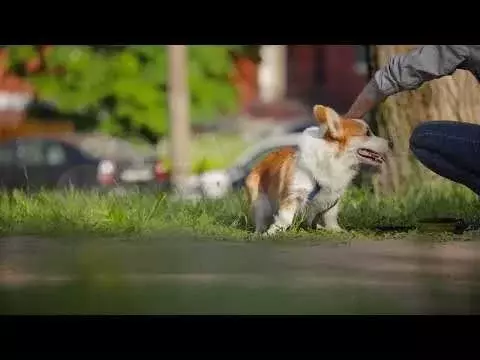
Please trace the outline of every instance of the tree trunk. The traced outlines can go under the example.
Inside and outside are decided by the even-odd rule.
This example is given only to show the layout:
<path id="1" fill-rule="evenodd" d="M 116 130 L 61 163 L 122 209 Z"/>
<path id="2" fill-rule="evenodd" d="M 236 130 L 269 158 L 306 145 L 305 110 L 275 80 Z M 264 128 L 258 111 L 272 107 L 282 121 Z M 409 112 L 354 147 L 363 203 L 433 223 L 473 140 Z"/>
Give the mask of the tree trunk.
<path id="1" fill-rule="evenodd" d="M 287 81 L 286 73 L 287 49 L 287 45 L 262 45 L 260 49 L 260 54 L 262 59 L 259 65 L 258 71 L 259 93 L 260 98 L 264 103 L 275 102 L 281 100 L 285 97 Z"/>
<path id="2" fill-rule="evenodd" d="M 189 98 L 188 73 L 188 47 L 185 45 L 168 45 L 169 99 L 171 152 L 172 164 L 172 175 L 171 177 L 174 188 L 179 192 L 183 192 L 191 169 L 190 156 L 190 137 Z"/>
<path id="3" fill-rule="evenodd" d="M 475 123 L 480 123 L 480 89 L 478 83 L 471 73 L 458 69 L 452 76 L 448 76 L 426 83 L 416 90 L 403 92 L 392 96 L 379 106 L 376 112 L 376 126 L 379 135 L 393 141 L 394 146 L 393 153 L 379 176 L 374 179 L 374 188 L 380 192 L 396 192 L 404 190 L 406 184 L 435 180 L 446 181 L 424 167 L 417 161 L 413 157 L 409 150 L 409 138 L 414 128 L 423 121 L 438 120 L 450 120 Z M 406 52 L 416 47 L 411 45 L 377 45 L 372 52 L 373 69 L 378 69 L 385 65 L 392 55 Z"/>

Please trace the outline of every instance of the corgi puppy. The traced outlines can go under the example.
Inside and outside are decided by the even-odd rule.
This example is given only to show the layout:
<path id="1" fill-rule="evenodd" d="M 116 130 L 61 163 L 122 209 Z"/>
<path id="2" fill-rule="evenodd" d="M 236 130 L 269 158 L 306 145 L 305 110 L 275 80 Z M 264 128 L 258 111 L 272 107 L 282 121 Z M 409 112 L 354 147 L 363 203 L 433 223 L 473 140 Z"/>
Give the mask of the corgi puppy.
<path id="1" fill-rule="evenodd" d="M 285 230 L 291 225 L 296 214 L 303 211 L 306 216 L 307 226 L 334 231 L 343 231 L 338 223 L 339 201 L 356 175 L 365 167 L 377 171 L 385 160 L 390 144 L 384 139 L 373 135 L 367 123 L 360 119 L 343 118 L 332 109 L 321 105 L 315 105 L 313 112 L 319 126 L 309 127 L 302 133 L 298 148 L 286 147 L 271 153 L 254 167 L 246 179 L 245 186 L 249 204 L 254 220 L 256 232 L 271 235 Z"/>

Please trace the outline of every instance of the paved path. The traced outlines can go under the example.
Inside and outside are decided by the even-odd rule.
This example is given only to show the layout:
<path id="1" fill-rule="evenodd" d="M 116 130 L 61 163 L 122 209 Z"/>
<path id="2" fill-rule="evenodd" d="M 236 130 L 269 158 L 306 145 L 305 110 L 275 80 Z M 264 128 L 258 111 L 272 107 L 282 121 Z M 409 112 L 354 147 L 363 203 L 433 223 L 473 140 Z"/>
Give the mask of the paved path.
<path id="1" fill-rule="evenodd" d="M 171 238 L 167 239 L 56 239 L 52 240 L 33 237 L 9 237 L 0 239 L 0 296 L 4 295 L 4 300 L 0 300 L 0 313 L 21 313 L 26 311 L 36 313 L 106 312 L 137 313 L 384 313 L 480 313 L 480 242 L 457 242 L 423 245 L 414 242 L 394 240 L 382 241 L 358 241 L 345 244 L 326 243 L 321 245 L 293 244 L 275 244 L 270 242 L 238 243 Z M 76 288 L 78 302 L 73 302 L 72 295 L 61 295 Z"/>

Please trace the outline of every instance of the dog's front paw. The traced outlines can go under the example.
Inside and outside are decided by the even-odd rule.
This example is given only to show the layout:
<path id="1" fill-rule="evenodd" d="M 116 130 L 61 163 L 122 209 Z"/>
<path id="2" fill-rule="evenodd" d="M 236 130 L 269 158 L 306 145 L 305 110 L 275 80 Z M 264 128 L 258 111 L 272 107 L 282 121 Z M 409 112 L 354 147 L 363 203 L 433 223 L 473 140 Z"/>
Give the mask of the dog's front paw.
<path id="1" fill-rule="evenodd" d="M 335 232 L 339 233 L 343 233 L 348 231 L 339 226 L 336 227 L 328 228 L 327 227 L 327 231 Z"/>
<path id="2" fill-rule="evenodd" d="M 265 237 L 266 236 L 272 236 L 276 234 L 281 231 L 282 231 L 282 228 L 274 224 L 275 225 L 271 225 L 266 232 L 263 233 Z"/>
<path id="3" fill-rule="evenodd" d="M 269 228 L 268 230 L 263 233 L 264 237 L 271 236 L 275 235 L 278 231 L 278 229 L 273 228 Z"/>
<path id="4" fill-rule="evenodd" d="M 334 225 L 328 225 L 321 228 L 327 231 L 334 232 L 346 232 L 346 230 L 342 228 L 342 227 L 337 224 L 332 224 Z"/>

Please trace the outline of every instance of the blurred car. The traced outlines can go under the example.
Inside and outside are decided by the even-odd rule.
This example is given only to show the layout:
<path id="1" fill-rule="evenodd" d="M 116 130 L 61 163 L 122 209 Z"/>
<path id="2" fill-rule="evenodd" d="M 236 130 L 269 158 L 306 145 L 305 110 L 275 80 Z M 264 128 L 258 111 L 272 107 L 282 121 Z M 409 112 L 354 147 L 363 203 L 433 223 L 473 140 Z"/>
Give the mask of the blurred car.
<path id="1" fill-rule="evenodd" d="M 138 150 L 126 141 L 102 135 L 68 134 L 51 136 L 30 136 L 14 139 L 0 143 L 0 187 L 7 189 L 28 189 L 68 187 L 82 188 L 111 189 L 126 188 L 130 186 L 144 186 L 160 188 L 168 187 L 168 175 L 164 170 L 161 162 L 157 160 L 155 149 L 145 150 Z"/>
<path id="2" fill-rule="evenodd" d="M 305 122 L 301 122 L 295 123 L 285 127 L 283 133 L 286 134 L 297 133 L 301 133 L 306 129 L 309 127 L 313 126 L 317 126 L 319 125 L 315 122 L 311 121 L 307 121 Z"/>
<path id="3" fill-rule="evenodd" d="M 76 141 L 77 146 L 84 152 L 89 154 L 93 157 L 101 160 L 98 165 L 97 174 L 99 183 L 105 186 L 114 186 L 126 188 L 133 187 L 147 188 L 158 190 L 166 190 L 170 185 L 170 175 L 159 158 L 156 149 L 148 143 L 133 143 L 119 138 L 113 137 L 103 134 L 98 133 L 96 134 L 89 134 Z"/>
<path id="4" fill-rule="evenodd" d="M 239 190 L 245 185 L 245 181 L 252 168 L 271 152 L 280 148 L 289 146 L 297 148 L 301 137 L 301 133 L 293 133 L 285 135 L 269 137 L 261 141 L 250 147 L 235 161 L 234 165 L 224 170 L 214 170 L 205 172 L 197 176 L 191 178 L 192 185 L 188 196 L 196 199 L 200 197 L 209 198 L 220 198 L 224 196 L 232 190 Z"/>
<path id="5" fill-rule="evenodd" d="M 271 137 L 259 142 L 255 145 L 249 148 L 235 161 L 234 165 L 226 170 L 227 175 L 231 183 L 232 189 L 239 189 L 244 186 L 246 177 L 247 177 L 252 169 L 271 152 L 284 147 L 291 147 L 298 148 L 302 133 L 292 133 L 286 135 Z"/>

